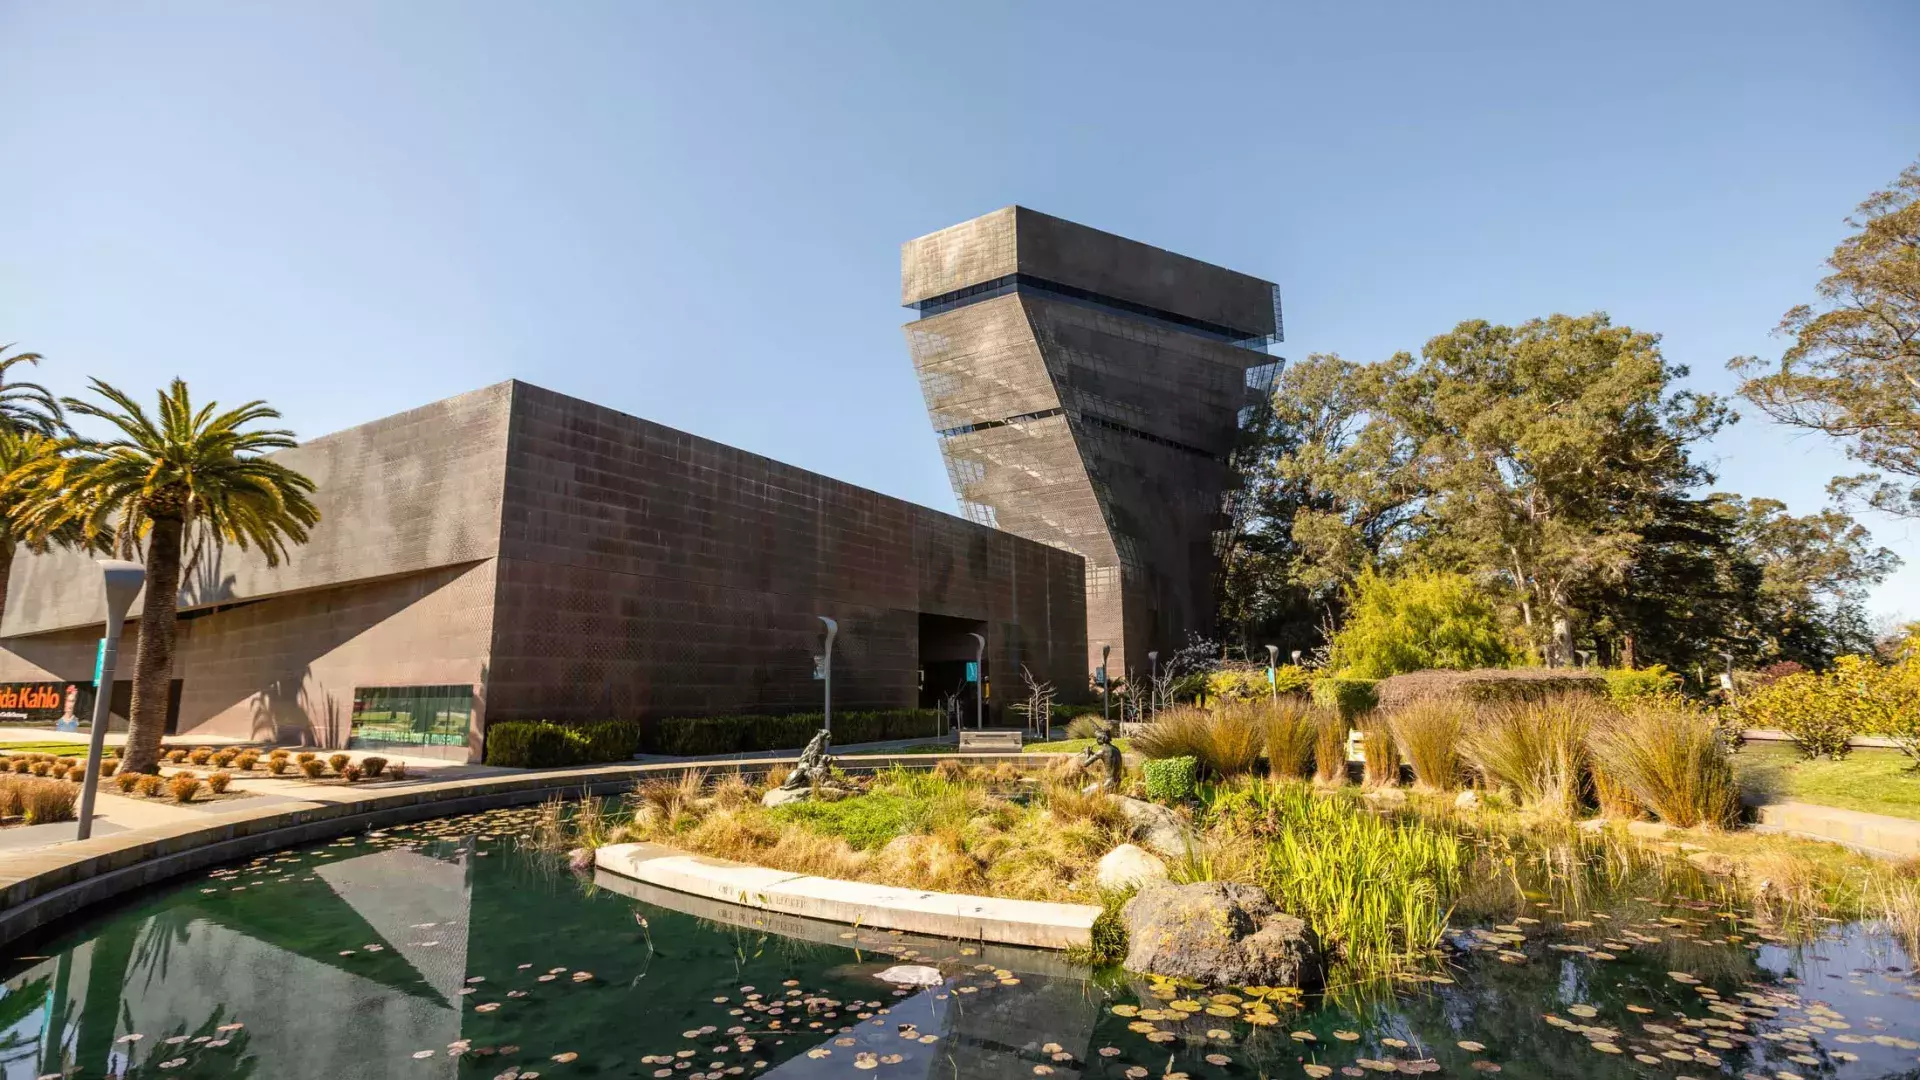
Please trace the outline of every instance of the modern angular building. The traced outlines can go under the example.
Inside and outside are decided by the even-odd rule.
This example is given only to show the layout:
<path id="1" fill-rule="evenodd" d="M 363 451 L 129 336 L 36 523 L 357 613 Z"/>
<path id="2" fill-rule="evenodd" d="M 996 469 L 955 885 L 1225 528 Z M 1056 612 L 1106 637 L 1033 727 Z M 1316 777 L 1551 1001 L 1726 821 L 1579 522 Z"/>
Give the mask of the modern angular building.
<path id="1" fill-rule="evenodd" d="M 1280 361 L 1268 352 L 1283 331 L 1278 290 L 1272 283 L 1014 205 L 906 243 L 902 252 L 902 302 L 919 314 L 904 330 L 959 505 L 967 518 L 1086 558 L 1089 666 L 1098 664 L 1101 644 L 1111 645 L 1110 671 L 1146 676 L 1149 650 L 1169 651 L 1183 645 L 1188 632 L 1210 630 L 1220 544 L 1233 523 L 1237 451 L 1246 425 L 1263 409 Z"/>
<path id="2" fill-rule="evenodd" d="M 173 726 L 179 730 L 329 747 L 379 747 L 465 759 L 480 753 L 489 719 L 582 720 L 815 711 L 822 697 L 813 672 L 825 615 L 839 621 L 832 676 L 836 710 L 917 707 L 960 687 L 980 634 L 986 639 L 985 672 L 1001 699 L 1016 696 L 1022 666 L 1062 687 L 1082 686 L 1086 620 L 1082 560 L 1075 555 L 527 384 L 510 381 L 310 441 L 276 456 L 315 480 L 322 522 L 281 567 L 235 549 L 201 563 L 181 591 Z M 100 574 L 83 555 L 17 553 L 0 640 L 0 700 L 34 705 L 22 719 L 54 719 L 70 684 L 89 688 L 102 611 Z M 131 669 L 138 619 L 123 628 L 123 674 Z"/>

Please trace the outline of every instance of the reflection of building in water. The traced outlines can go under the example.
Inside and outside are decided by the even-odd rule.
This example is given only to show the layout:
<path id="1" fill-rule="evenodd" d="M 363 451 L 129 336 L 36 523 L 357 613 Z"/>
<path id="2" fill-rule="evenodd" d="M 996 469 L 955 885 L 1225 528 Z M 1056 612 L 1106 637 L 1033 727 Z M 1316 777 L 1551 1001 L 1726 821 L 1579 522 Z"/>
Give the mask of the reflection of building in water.
<path id="1" fill-rule="evenodd" d="M 454 1077 L 457 1063 L 443 1052 L 462 1030 L 457 988 L 463 982 L 471 899 L 467 864 L 389 849 L 316 867 L 325 887 L 269 884 L 265 890 L 299 890 L 265 898 L 168 910 L 142 921 L 109 924 L 99 936 L 11 980 L 2 1008 L 30 990 L 45 1002 L 0 1033 L 0 1076 L 31 1078 L 77 1066 L 85 1075 L 120 1074 L 131 1064 L 148 1067 L 184 1053 L 170 1038 L 229 1038 L 233 1060 L 250 1059 L 284 1075 L 360 1077 L 387 1075 L 395 1061 L 409 1061 L 409 1076 Z M 346 956 L 313 945 L 344 940 L 380 947 Z M 220 1033 L 220 1024 L 263 1015 L 281 1019 Z M 412 1062 L 409 1055 L 424 1048 L 438 1051 L 432 1059 Z M 143 1037 L 129 1044 L 116 1041 L 135 1032 Z"/>

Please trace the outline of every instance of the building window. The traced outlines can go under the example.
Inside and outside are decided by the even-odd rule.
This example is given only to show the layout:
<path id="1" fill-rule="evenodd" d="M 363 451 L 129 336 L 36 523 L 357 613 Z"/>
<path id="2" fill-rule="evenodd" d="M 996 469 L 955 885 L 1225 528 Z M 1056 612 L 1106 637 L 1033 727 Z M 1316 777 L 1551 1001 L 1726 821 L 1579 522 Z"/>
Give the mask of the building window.
<path id="1" fill-rule="evenodd" d="M 349 749 L 364 749 L 419 747 L 466 747 L 473 713 L 473 688 L 469 686 L 376 687 L 355 689 Z"/>

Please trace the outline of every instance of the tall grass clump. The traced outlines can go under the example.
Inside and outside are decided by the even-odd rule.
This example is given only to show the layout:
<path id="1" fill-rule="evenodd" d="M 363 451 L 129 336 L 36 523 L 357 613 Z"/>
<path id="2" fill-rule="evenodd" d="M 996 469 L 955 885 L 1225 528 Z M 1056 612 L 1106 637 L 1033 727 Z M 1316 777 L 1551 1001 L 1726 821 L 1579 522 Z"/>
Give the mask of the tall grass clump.
<path id="1" fill-rule="evenodd" d="M 1198 761 L 1202 769 L 1216 777 L 1229 777 L 1250 772 L 1258 762 L 1261 751 L 1260 708 L 1247 704 L 1229 704 L 1216 711 L 1191 706 L 1165 709 L 1152 724 L 1130 738 L 1131 747 L 1152 761 L 1191 756 Z"/>
<path id="2" fill-rule="evenodd" d="M 1899 940 L 1907 954 L 1910 964 L 1920 963 L 1920 877 L 1905 876 L 1898 879 L 1882 882 L 1875 900 L 1881 917 L 1886 922 L 1891 933 Z"/>
<path id="3" fill-rule="evenodd" d="M 1595 727 L 1588 740 L 1599 771 L 1632 795 L 1633 800 L 1667 823 L 1682 827 L 1724 827 L 1736 822 L 1740 805 L 1739 787 L 1729 753 L 1709 718 L 1698 711 L 1668 706 L 1631 707 L 1619 717 Z"/>
<path id="4" fill-rule="evenodd" d="M 1303 779 L 1310 774 L 1317 728 L 1314 709 L 1293 696 L 1271 705 L 1260 717 L 1261 739 L 1267 761 L 1270 776 L 1276 779 Z"/>
<path id="5" fill-rule="evenodd" d="M 0 779 L 0 817 L 22 817 L 26 825 L 75 820 L 75 803 L 79 793 L 78 787 L 66 783 L 35 779 L 12 773 Z"/>
<path id="6" fill-rule="evenodd" d="M 1362 744 L 1366 785 L 1370 787 L 1382 787 L 1398 785 L 1402 758 L 1386 715 L 1378 712 L 1370 712 L 1361 717 L 1357 725 L 1363 736 Z"/>
<path id="7" fill-rule="evenodd" d="M 1541 702 L 1487 707 L 1463 743 L 1464 756 L 1485 776 L 1518 792 L 1522 804 L 1560 817 L 1573 817 L 1578 813 L 1588 757 L 1587 742 L 1598 709 L 1594 699 L 1563 695 Z"/>
<path id="8" fill-rule="evenodd" d="M 1304 784 L 1248 785 L 1217 797 L 1210 815 L 1228 837 L 1255 838 L 1261 845 L 1250 870 L 1254 881 L 1268 891 L 1281 908 L 1304 918 L 1343 959 L 1353 977 L 1365 979 L 1391 973 L 1429 954 L 1440 943 L 1467 858 L 1467 850 L 1451 833 L 1415 820 L 1390 820 L 1366 810 L 1352 795 L 1318 792 Z M 1234 843 L 1219 844 L 1226 863 Z"/>
<path id="9" fill-rule="evenodd" d="M 1439 698 L 1414 702 L 1396 710 L 1388 720 L 1395 743 L 1413 770 L 1418 785 L 1440 791 L 1450 791 L 1459 786 L 1463 771 L 1462 749 L 1469 722 L 1468 706 Z"/>
<path id="10" fill-rule="evenodd" d="M 1315 738 L 1314 749 L 1315 777 L 1318 782 L 1329 785 L 1341 785 L 1347 781 L 1347 745 L 1351 725 L 1346 716 L 1334 709 L 1322 709 L 1315 716 Z"/>

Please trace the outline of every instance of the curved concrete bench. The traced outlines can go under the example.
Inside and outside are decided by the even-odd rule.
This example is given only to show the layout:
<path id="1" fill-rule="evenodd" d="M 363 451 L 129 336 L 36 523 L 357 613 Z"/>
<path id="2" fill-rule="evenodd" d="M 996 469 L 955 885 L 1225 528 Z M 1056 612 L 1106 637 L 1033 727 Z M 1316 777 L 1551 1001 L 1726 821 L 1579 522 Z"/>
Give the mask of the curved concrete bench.
<path id="1" fill-rule="evenodd" d="M 1100 906 L 1016 900 L 928 891 L 805 875 L 688 853 L 654 843 L 609 845 L 596 850 L 595 863 L 600 870 L 672 890 L 749 907 L 820 920 L 955 939 L 1053 949 L 1089 945 L 1092 925 L 1101 912 Z"/>

